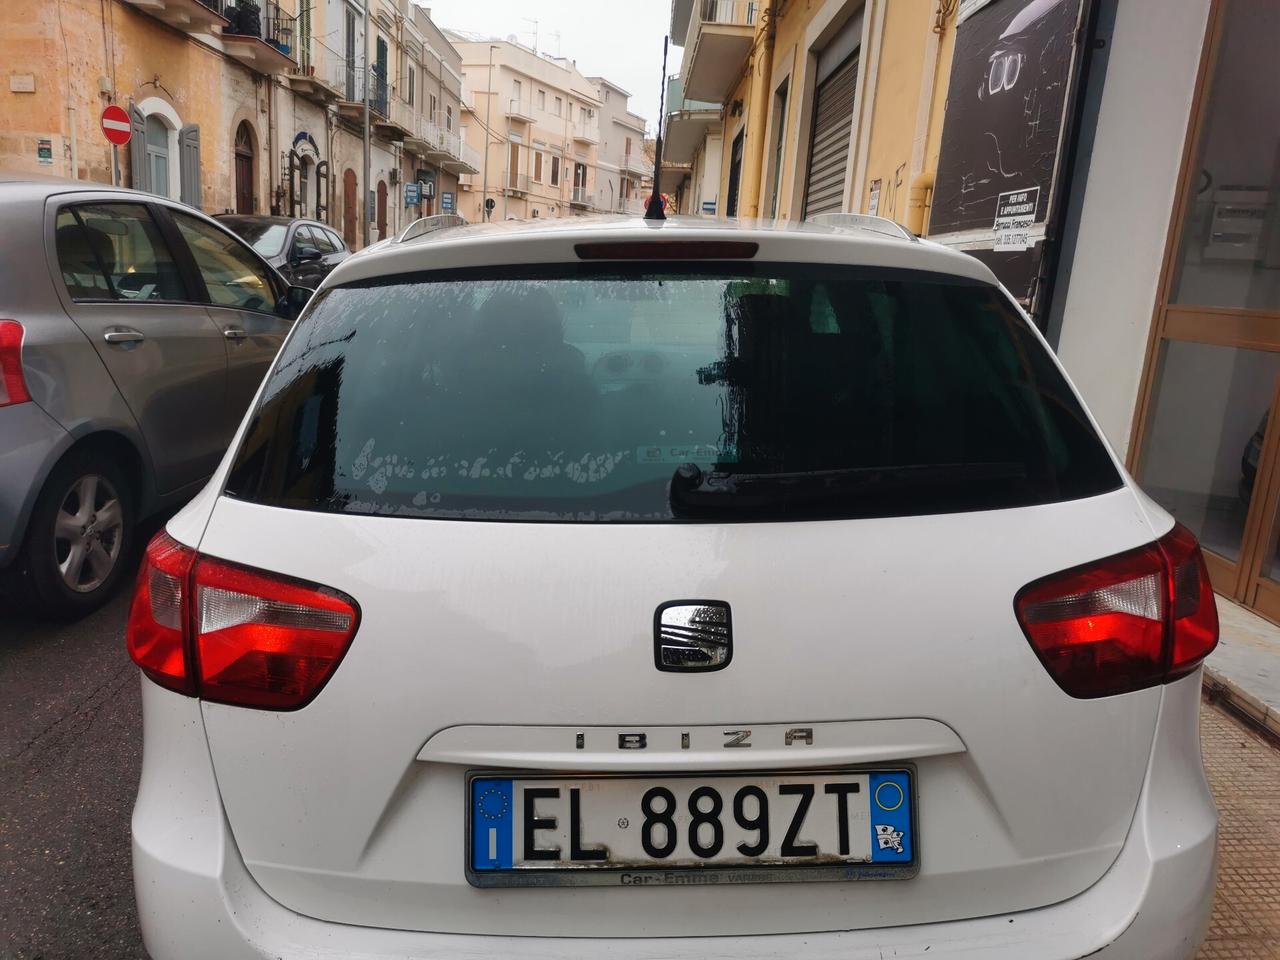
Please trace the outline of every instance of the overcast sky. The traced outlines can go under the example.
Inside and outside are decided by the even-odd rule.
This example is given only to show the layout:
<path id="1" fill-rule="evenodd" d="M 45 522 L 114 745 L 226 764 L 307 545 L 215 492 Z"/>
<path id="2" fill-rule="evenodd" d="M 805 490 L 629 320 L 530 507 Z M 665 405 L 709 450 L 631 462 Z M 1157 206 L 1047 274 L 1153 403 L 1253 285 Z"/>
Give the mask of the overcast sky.
<path id="1" fill-rule="evenodd" d="M 533 46 L 535 25 L 527 18 L 537 18 L 537 45 L 541 52 L 571 58 L 585 76 L 605 76 L 631 93 L 630 108 L 646 119 L 650 135 L 655 132 L 661 82 L 662 40 L 669 26 L 670 0 L 414 0 L 431 10 L 432 18 L 438 27 L 464 30 L 505 39 L 514 34 L 520 43 Z M 668 62 L 668 73 L 677 73 L 679 68 L 679 48 L 673 47 Z"/>

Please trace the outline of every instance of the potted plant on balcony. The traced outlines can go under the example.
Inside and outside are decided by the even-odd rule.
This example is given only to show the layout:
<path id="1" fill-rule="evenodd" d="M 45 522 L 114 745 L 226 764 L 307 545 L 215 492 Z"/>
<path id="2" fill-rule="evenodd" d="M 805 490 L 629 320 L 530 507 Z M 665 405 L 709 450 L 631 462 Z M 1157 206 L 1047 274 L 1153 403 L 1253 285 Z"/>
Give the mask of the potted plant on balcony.
<path id="1" fill-rule="evenodd" d="M 236 35 L 262 37 L 261 9 L 257 0 L 236 0 L 235 7 L 227 9 L 226 15 L 230 21 L 230 28 L 228 32 Z"/>

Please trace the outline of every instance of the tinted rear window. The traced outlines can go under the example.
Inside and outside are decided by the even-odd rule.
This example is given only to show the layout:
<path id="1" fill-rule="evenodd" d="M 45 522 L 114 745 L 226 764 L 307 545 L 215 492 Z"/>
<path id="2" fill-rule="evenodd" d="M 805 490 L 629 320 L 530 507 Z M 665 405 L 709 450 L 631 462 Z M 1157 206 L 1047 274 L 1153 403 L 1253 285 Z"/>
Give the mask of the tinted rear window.
<path id="1" fill-rule="evenodd" d="M 937 275 L 821 265 L 753 264 L 707 266 L 573 264 L 539 269 L 441 273 L 331 289 L 319 297 L 286 346 L 271 374 L 228 479 L 227 494 L 254 502 L 308 510 L 464 519 L 581 522 L 745 521 L 912 515 L 1014 507 L 1086 497 L 1119 487 L 1121 478 L 1046 351 L 1002 294 L 994 287 Z"/>

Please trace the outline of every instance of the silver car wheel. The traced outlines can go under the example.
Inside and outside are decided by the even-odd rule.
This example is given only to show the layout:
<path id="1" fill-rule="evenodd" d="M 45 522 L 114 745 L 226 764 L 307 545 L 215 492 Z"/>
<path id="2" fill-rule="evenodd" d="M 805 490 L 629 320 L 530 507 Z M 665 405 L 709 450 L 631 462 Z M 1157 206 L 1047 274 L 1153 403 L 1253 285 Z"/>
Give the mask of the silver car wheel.
<path id="1" fill-rule="evenodd" d="M 98 474 L 89 474 L 78 478 L 64 497 L 56 516 L 54 534 L 54 556 L 64 583 L 75 592 L 87 593 L 97 589 L 110 575 L 118 561 L 124 537 L 124 516 L 118 493 L 108 479 Z"/>

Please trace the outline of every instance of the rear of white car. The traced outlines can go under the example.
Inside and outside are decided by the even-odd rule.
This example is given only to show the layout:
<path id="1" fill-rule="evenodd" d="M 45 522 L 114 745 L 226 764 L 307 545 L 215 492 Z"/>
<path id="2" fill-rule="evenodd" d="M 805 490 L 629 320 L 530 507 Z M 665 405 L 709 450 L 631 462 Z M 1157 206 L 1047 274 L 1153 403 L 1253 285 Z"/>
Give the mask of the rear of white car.
<path id="1" fill-rule="evenodd" d="M 291 336 L 214 482 L 150 547 L 130 616 L 129 648 L 144 671 L 145 767 L 133 824 L 138 910 L 153 957 L 876 957 L 1190 957 L 1203 932 L 1212 890 L 1216 818 L 1199 763 L 1198 666 L 1217 640 L 1212 592 L 1194 539 L 1130 485 L 1039 338 L 980 263 L 929 244 L 836 230 L 779 231 L 615 221 L 589 226 L 467 230 L 388 247 L 335 270 Z"/>

